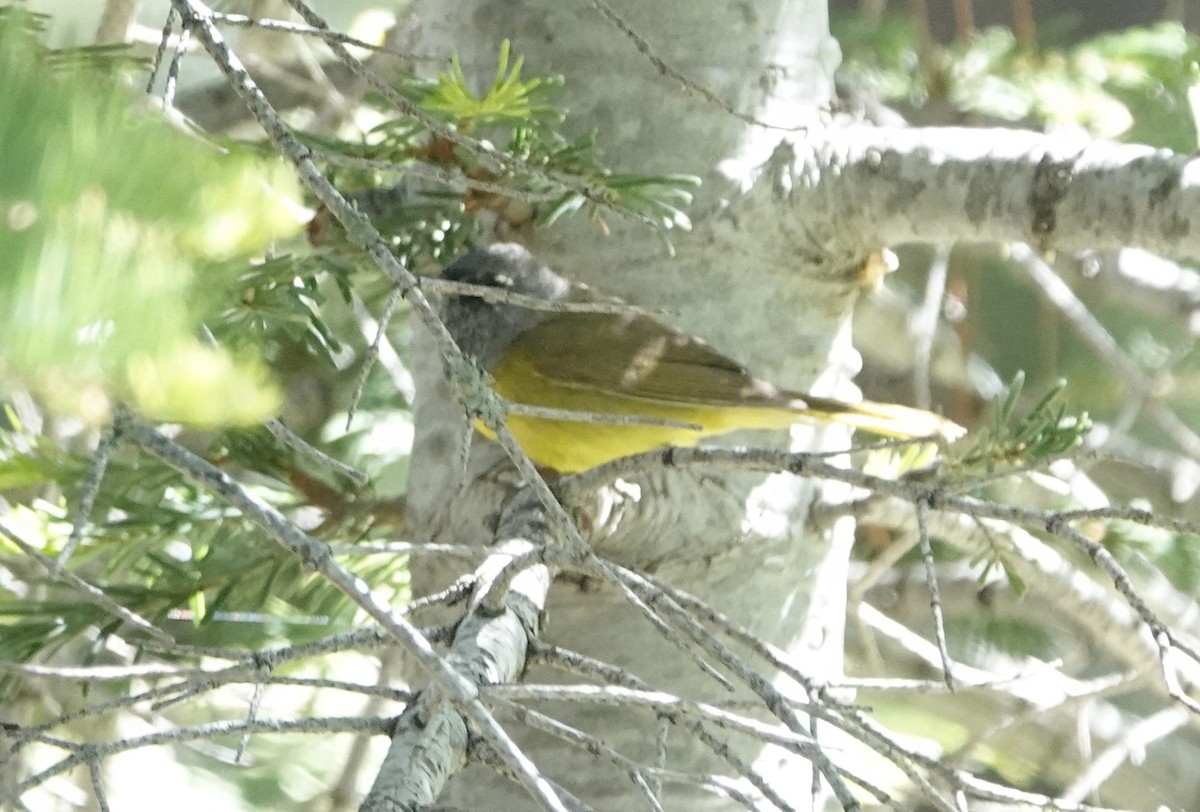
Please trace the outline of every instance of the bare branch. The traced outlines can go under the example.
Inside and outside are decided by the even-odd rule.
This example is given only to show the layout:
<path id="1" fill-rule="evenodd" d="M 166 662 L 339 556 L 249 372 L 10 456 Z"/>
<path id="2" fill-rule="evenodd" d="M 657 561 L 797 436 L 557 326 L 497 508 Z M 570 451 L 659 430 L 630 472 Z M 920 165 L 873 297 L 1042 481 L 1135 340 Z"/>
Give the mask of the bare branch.
<path id="1" fill-rule="evenodd" d="M 830 131 L 825 140 L 812 143 L 808 159 L 820 167 L 836 167 L 838 171 L 822 174 L 822 199 L 842 213 L 841 223 L 854 234 L 853 245 L 884 245 L 916 241 L 1031 241 L 1043 250 L 1101 249 L 1135 246 L 1172 256 L 1200 256 L 1200 180 L 1193 157 L 1142 146 L 1009 129 L 900 128 L 853 126 Z"/>

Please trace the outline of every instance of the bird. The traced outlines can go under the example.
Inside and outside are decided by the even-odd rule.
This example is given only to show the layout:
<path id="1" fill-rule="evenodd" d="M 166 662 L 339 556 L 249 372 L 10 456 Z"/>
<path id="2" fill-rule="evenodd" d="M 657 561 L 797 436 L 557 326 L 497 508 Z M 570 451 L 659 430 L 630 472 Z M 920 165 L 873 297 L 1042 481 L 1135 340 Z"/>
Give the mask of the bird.
<path id="1" fill-rule="evenodd" d="M 506 293 L 558 303 L 608 302 L 604 312 L 559 312 L 522 306 L 507 296 L 494 300 L 456 293 L 447 296 L 439 312 L 457 345 L 491 375 L 495 392 L 513 404 L 608 416 L 613 422 L 595 422 L 510 412 L 505 424 L 533 462 L 563 474 L 577 473 L 623 457 L 666 446 L 693 446 L 701 440 L 741 429 L 782 429 L 797 423 L 841 423 L 885 437 L 958 439 L 966 430 L 940 415 L 907 406 L 867 401 L 851 403 L 780 388 L 755 376 L 742 365 L 703 341 L 635 308 L 620 309 L 620 300 L 604 297 L 555 273 L 519 243 L 497 243 L 470 251 L 444 268 L 442 279 L 496 288 Z M 492 432 L 478 420 L 479 431 L 494 440 Z"/>

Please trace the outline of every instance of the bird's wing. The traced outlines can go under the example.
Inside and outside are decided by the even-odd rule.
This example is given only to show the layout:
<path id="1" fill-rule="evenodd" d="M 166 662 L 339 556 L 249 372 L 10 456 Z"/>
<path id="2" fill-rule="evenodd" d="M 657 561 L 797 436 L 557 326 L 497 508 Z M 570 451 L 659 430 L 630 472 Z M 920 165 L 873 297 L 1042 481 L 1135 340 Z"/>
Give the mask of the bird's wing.
<path id="1" fill-rule="evenodd" d="M 552 316 L 517 337 L 510 348 L 547 378 L 568 386 L 618 392 L 630 397 L 674 403 L 719 406 L 760 402 L 764 405 L 776 405 L 786 400 L 771 384 L 753 377 L 745 368 L 697 338 L 686 335 L 648 316 L 595 313 L 573 313 Z"/>

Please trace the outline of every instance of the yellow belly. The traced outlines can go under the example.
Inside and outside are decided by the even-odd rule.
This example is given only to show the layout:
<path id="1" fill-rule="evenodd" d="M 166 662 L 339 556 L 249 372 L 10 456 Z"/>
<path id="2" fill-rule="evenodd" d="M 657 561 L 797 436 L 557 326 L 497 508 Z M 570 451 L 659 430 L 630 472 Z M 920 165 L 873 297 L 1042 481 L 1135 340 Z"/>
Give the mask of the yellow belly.
<path id="1" fill-rule="evenodd" d="M 699 430 L 673 426 L 636 424 L 622 425 L 547 419 L 514 414 L 508 415 L 507 426 L 533 462 L 565 473 L 576 473 L 622 457 L 670 445 L 691 446 L 706 437 L 746 428 L 784 428 L 803 417 L 794 410 L 769 406 L 714 406 L 695 404 L 677 404 L 547 380 L 523 359 L 506 357 L 492 371 L 497 393 L 513 403 L 591 413 L 661 419 L 701 426 Z M 490 437 L 490 432 L 480 424 L 479 429 Z"/>

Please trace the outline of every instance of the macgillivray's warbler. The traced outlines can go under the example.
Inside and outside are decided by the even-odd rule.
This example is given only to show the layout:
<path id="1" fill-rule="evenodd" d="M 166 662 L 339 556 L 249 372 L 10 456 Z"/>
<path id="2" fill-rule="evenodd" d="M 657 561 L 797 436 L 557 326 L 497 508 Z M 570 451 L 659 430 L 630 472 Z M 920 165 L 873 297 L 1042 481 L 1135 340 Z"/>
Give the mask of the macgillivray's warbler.
<path id="1" fill-rule="evenodd" d="M 891 438 L 941 437 L 953 440 L 965 433 L 960 426 L 938 415 L 909 407 L 865 401 L 853 404 L 780 389 L 751 375 L 745 368 L 696 337 L 681 332 L 649 316 L 634 312 L 551 312 L 451 293 L 442 309 L 444 323 L 463 351 L 476 359 L 494 380 L 494 391 L 512 403 L 605 415 L 643 417 L 697 426 L 570 421 L 509 413 L 506 424 L 532 461 L 566 474 L 578 472 L 618 458 L 668 445 L 691 446 L 703 438 L 741 429 L 780 429 L 798 422 L 837 422 Z M 607 301 L 585 286 L 572 284 L 545 266 L 521 245 L 505 243 L 474 250 L 447 266 L 443 279 L 488 286 L 553 302 Z"/>

